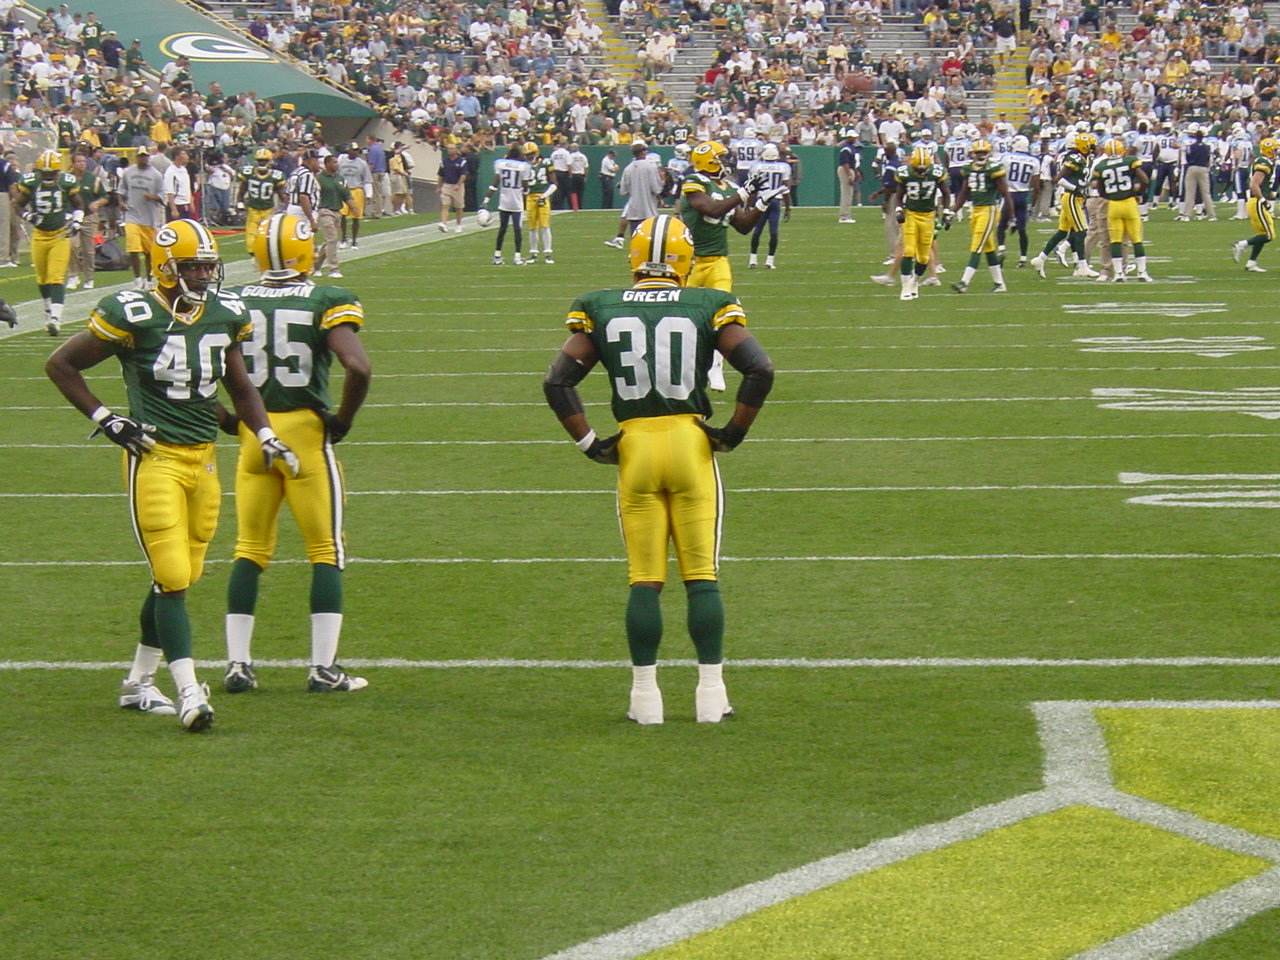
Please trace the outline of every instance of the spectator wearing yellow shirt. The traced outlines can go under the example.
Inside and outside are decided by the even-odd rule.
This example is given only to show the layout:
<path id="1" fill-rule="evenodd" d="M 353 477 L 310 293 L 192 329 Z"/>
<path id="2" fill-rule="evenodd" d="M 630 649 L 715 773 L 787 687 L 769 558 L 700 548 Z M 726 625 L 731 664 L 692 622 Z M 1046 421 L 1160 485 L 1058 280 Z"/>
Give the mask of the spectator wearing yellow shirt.
<path id="1" fill-rule="evenodd" d="M 167 149 L 172 142 L 172 133 L 168 122 L 166 116 L 162 115 L 154 120 L 150 128 L 149 135 L 150 139 L 157 144 L 163 149 Z"/>
<path id="2" fill-rule="evenodd" d="M 1176 84 L 1188 75 L 1190 68 L 1181 50 L 1176 50 L 1171 53 L 1170 58 L 1166 63 L 1164 71 L 1164 82 L 1171 85 Z"/>

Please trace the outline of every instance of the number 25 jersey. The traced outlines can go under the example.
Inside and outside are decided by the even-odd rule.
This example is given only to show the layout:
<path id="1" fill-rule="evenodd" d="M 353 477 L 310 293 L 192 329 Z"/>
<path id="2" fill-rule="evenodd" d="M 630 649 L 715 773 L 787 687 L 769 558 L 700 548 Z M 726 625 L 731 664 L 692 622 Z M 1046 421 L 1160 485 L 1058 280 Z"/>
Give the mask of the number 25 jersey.
<path id="1" fill-rule="evenodd" d="M 215 409 L 217 385 L 225 373 L 224 354 L 233 345 L 250 337 L 251 321 L 243 303 L 232 293 L 219 291 L 187 322 L 177 318 L 156 294 L 126 291 L 102 299 L 91 313 L 88 328 L 96 337 L 124 348 L 119 357 L 128 394 L 130 417 L 157 426 L 156 439 L 174 445 L 191 445 L 212 442 L 217 436 Z"/>
<path id="2" fill-rule="evenodd" d="M 707 374 L 719 329 L 728 322 L 746 324 L 745 312 L 735 295 L 710 288 L 680 287 L 664 280 L 643 281 L 631 289 L 598 291 L 579 297 L 572 305 L 565 325 L 572 331 L 585 333 L 592 339 L 601 362 L 610 377 L 613 416 L 620 422 L 634 418 L 685 414 L 710 415 L 711 409 L 706 393 Z"/>

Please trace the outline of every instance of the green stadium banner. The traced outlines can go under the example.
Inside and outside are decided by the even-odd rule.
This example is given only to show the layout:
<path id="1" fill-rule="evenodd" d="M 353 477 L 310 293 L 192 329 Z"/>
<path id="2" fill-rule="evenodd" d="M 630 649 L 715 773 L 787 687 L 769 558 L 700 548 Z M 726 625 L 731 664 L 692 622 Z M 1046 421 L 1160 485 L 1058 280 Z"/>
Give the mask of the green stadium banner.
<path id="1" fill-rule="evenodd" d="M 169 61 L 185 55 L 190 62 L 192 76 L 199 90 L 207 90 L 209 83 L 217 80 L 228 95 L 252 90 L 257 98 L 292 103 L 299 114 L 314 113 L 322 117 L 372 118 L 377 115 L 372 108 L 316 78 L 180 0 L 69 0 L 68 7 L 74 13 L 94 12 L 107 30 L 114 30 L 127 50 L 134 38 L 139 39 L 145 61 L 157 72 Z"/>
<path id="2" fill-rule="evenodd" d="M 838 147 L 816 146 L 796 146 L 791 148 L 800 162 L 800 181 L 797 193 L 797 206 L 837 206 L 839 193 L 836 171 L 838 155 Z M 607 151 L 612 149 L 621 169 L 632 160 L 629 144 L 614 147 L 596 146 L 582 146 L 581 150 L 588 157 L 589 163 L 584 202 L 585 209 L 600 209 L 602 200 L 601 183 L 597 175 L 601 160 Z M 478 176 L 478 195 L 482 198 L 493 177 L 493 162 L 506 154 L 504 149 L 483 152 Z M 869 160 L 864 163 L 863 169 L 868 172 L 861 186 L 863 199 L 879 187 L 878 179 L 869 175 L 871 165 Z M 664 165 L 673 154 L 674 148 L 670 146 L 655 146 L 650 149 L 660 156 Z M 614 208 L 620 210 L 626 199 L 615 191 Z M 541 150 L 543 156 L 549 156 L 553 147 L 543 146 Z"/>

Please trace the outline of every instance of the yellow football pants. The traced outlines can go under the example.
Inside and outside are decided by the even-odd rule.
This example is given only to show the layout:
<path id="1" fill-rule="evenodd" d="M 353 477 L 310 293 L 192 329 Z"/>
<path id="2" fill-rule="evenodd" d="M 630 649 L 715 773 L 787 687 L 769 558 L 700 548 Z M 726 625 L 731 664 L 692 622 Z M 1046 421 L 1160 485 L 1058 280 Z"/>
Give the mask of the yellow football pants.
<path id="1" fill-rule="evenodd" d="M 922 212 L 907 210 L 902 228 L 903 255 L 920 263 L 929 263 L 935 231 L 935 212 Z"/>
<path id="2" fill-rule="evenodd" d="M 723 495 L 718 472 L 708 439 L 697 424 L 695 414 L 636 418 L 620 423 L 623 435 L 619 448 L 618 510 L 628 558 L 628 582 L 665 582 L 669 542 L 673 541 L 682 580 L 716 580 L 723 507 Z"/>
<path id="3" fill-rule="evenodd" d="M 71 242 L 65 230 L 48 231 L 33 228 L 31 236 L 31 252 L 37 283 L 41 285 L 52 284 L 64 284 L 71 256 Z"/>
<path id="4" fill-rule="evenodd" d="M 274 209 L 266 209 L 246 208 L 245 232 L 246 244 L 249 254 L 253 255 L 257 233 L 260 225 L 271 217 L 274 213 Z"/>
<path id="5" fill-rule="evenodd" d="M 972 211 L 969 253 L 990 253 L 996 250 L 996 238 L 999 215 L 997 206 L 973 206 Z"/>
<path id="6" fill-rule="evenodd" d="M 1247 212 L 1257 235 L 1265 235 L 1269 241 L 1274 240 L 1275 236 L 1275 229 L 1271 201 L 1255 197 L 1250 197 L 1247 202 Z"/>
<path id="7" fill-rule="evenodd" d="M 274 555 L 277 541 L 277 520 L 281 503 L 286 501 L 303 537 L 309 562 L 331 564 L 343 569 L 346 557 L 343 530 L 345 488 L 341 470 L 318 413 L 308 409 L 269 413 L 269 420 L 278 437 L 294 451 L 301 463 L 298 477 L 290 477 L 283 463 L 276 463 L 269 472 L 264 466 L 261 446 L 254 433 L 242 424 L 240 430 L 241 445 L 236 474 L 237 541 L 234 552 L 235 559 L 248 558 L 265 570 Z"/>
<path id="8" fill-rule="evenodd" d="M 1078 194 L 1070 193 L 1062 193 L 1058 228 L 1062 232 L 1078 232 L 1087 230 L 1087 218 L 1084 205 L 1084 198 Z"/>
<path id="9" fill-rule="evenodd" d="M 221 492 L 217 474 L 213 443 L 182 446 L 157 442 L 152 450 L 139 457 L 125 453 L 125 477 L 135 535 L 150 565 L 154 581 L 164 593 L 185 590 L 201 577 L 208 545 L 216 530 Z"/>
<path id="10" fill-rule="evenodd" d="M 724 256 L 695 256 L 693 266 L 685 286 L 694 287 L 704 287 L 716 289 L 726 292 L 732 292 L 732 277 L 729 259 Z"/>
<path id="11" fill-rule="evenodd" d="M 1142 226 L 1137 199 L 1132 197 L 1124 199 L 1108 201 L 1107 216 L 1110 243 L 1122 243 L 1127 239 L 1135 244 L 1143 242 Z"/>
<path id="12" fill-rule="evenodd" d="M 539 204 L 537 200 L 540 195 L 529 194 L 526 198 L 525 216 L 524 227 L 529 230 L 549 228 L 551 224 L 551 208 L 550 203 Z"/>

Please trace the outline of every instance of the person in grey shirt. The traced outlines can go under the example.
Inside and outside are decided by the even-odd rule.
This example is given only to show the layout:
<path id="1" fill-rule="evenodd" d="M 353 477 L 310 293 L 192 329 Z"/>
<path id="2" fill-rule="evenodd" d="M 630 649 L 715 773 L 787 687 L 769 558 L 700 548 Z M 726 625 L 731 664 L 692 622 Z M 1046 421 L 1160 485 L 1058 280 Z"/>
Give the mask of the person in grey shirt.
<path id="1" fill-rule="evenodd" d="M 639 223 L 658 214 L 658 205 L 665 181 L 665 174 L 662 168 L 648 157 L 648 146 L 642 141 L 635 141 L 632 145 L 633 160 L 624 168 L 619 188 L 620 193 L 628 198 L 621 215 L 618 232 L 614 239 L 605 241 L 606 245 L 618 248 L 624 247 L 626 239 Z"/>
<path id="2" fill-rule="evenodd" d="M 146 147 L 138 148 L 134 165 L 121 168 L 117 190 L 120 210 L 123 214 L 126 246 L 135 280 L 135 289 L 144 290 L 148 287 L 150 276 L 150 259 L 156 231 L 164 222 L 163 176 L 151 164 L 151 156 Z"/>
<path id="3" fill-rule="evenodd" d="M 351 200 L 344 206 L 341 224 L 342 247 L 347 247 L 347 220 L 351 219 L 351 232 L 350 247 L 357 248 L 360 223 L 364 216 L 365 199 L 372 197 L 372 173 L 367 161 L 360 156 L 361 150 L 358 142 L 353 141 L 347 146 L 346 153 L 338 156 L 338 176 L 351 193 Z"/>

